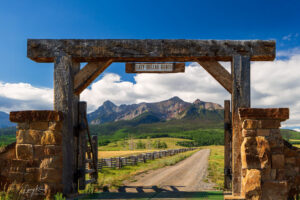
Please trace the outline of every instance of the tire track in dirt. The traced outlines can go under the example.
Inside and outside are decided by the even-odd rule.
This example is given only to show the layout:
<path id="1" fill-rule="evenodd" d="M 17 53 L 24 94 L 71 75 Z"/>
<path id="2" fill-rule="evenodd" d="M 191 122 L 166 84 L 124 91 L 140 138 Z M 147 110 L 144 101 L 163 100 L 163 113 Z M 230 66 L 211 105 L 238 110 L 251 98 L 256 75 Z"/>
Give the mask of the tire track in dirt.
<path id="1" fill-rule="evenodd" d="M 209 183 L 204 181 L 207 175 L 208 164 L 208 160 L 210 152 L 210 149 L 204 149 L 195 153 L 191 156 L 173 166 L 169 166 L 141 174 L 134 177 L 135 182 L 125 181 L 124 184 L 127 192 L 150 192 L 157 191 L 155 192 L 164 191 L 199 191 L 212 190 L 214 185 L 215 184 Z"/>

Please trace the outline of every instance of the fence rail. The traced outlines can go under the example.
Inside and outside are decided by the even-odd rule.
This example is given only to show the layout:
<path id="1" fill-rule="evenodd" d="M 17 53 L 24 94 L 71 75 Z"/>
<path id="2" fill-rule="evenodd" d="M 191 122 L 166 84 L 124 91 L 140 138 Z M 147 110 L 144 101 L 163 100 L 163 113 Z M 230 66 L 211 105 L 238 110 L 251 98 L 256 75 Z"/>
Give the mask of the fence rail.
<path id="1" fill-rule="evenodd" d="M 146 163 L 148 159 L 149 160 L 154 160 L 156 159 L 175 155 L 179 153 L 183 153 L 183 152 L 195 150 L 197 148 L 184 148 L 180 149 L 175 149 L 167 150 L 157 151 L 135 155 L 124 157 L 117 157 L 109 158 L 99 159 L 98 164 L 98 170 L 100 170 L 105 167 L 108 168 L 113 168 L 120 169 L 124 166 L 131 166 L 136 165 L 139 163 Z"/>

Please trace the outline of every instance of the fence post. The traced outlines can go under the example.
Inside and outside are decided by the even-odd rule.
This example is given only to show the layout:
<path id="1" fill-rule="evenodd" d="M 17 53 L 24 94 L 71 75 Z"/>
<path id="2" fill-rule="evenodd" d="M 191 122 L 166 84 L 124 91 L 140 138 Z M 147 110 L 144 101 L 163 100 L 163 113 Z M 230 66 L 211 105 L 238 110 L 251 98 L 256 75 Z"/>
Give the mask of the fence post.
<path id="1" fill-rule="evenodd" d="M 92 135 L 92 146 L 94 154 L 93 155 L 93 160 L 95 168 L 95 172 L 92 175 L 92 176 L 96 181 L 97 183 L 98 177 L 98 171 L 97 167 L 98 163 L 98 136 L 94 135 L 93 137 Z"/>
<path id="2" fill-rule="evenodd" d="M 86 185 L 85 183 L 85 179 L 86 161 L 87 142 L 86 140 L 86 125 L 84 119 L 84 118 L 86 114 L 87 106 L 86 102 L 79 102 L 79 132 L 78 147 L 79 145 L 78 154 L 78 160 L 79 180 L 79 188 L 80 190 L 84 190 Z"/>

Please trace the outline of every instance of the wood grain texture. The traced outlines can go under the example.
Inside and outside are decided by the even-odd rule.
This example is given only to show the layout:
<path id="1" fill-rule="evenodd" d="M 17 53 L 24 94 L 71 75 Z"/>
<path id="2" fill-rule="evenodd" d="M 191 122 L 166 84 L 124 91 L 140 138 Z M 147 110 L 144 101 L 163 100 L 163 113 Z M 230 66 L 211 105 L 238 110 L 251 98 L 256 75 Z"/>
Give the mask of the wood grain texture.
<path id="1" fill-rule="evenodd" d="M 55 57 L 61 52 L 71 55 L 76 61 L 81 62 L 101 61 L 109 59 L 114 59 L 114 62 L 128 62 L 132 61 L 137 62 L 164 62 L 168 61 L 181 62 L 195 61 L 197 60 L 230 61 L 232 60 L 232 56 L 237 54 L 249 56 L 252 61 L 271 61 L 275 59 L 275 41 L 261 40 L 191 40 L 179 39 L 153 40 L 149 39 L 145 40 L 129 39 L 103 39 L 95 40 L 73 39 L 65 39 L 61 40 L 51 39 L 28 39 L 27 44 L 27 56 L 31 59 L 37 62 L 53 62 Z"/>
<path id="2" fill-rule="evenodd" d="M 85 102 L 79 102 L 79 139 L 78 144 L 79 148 L 78 155 L 78 170 L 80 171 L 79 184 L 79 188 L 80 190 L 84 190 L 86 185 L 85 175 L 86 165 L 86 156 L 87 142 L 86 137 L 87 135 L 86 130 L 85 117 L 87 110 L 87 103 Z"/>
<path id="3" fill-rule="evenodd" d="M 242 128 L 241 123 L 238 112 L 238 108 L 249 108 L 251 104 L 250 103 L 250 59 L 248 56 L 237 55 L 233 56 L 232 64 L 231 68 L 233 81 L 232 94 L 232 121 L 233 127 L 232 125 L 233 130 L 232 135 L 232 193 L 236 196 L 240 195 L 241 191 L 241 144 L 243 139 L 242 136 Z"/>
<path id="4" fill-rule="evenodd" d="M 99 136 L 95 135 L 93 136 L 92 137 L 92 147 L 90 148 L 93 148 L 93 158 L 94 168 L 95 172 L 92 174 L 92 178 L 96 180 L 97 183 L 98 177 L 98 167 L 97 169 L 98 163 L 98 137 Z"/>
<path id="5" fill-rule="evenodd" d="M 231 75 L 219 62 L 215 61 L 198 61 L 199 64 L 210 74 L 214 77 L 216 81 L 217 81 L 230 93 L 232 93 L 232 79 Z"/>
<path id="6" fill-rule="evenodd" d="M 125 67 L 126 73 L 180 73 L 185 72 L 185 63 L 172 63 L 173 65 L 173 70 L 171 71 L 145 71 L 147 70 L 140 71 L 136 71 L 135 66 L 138 63 L 126 63 L 126 69 Z M 155 64 L 160 64 L 160 63 L 152 63 Z M 161 64 L 165 64 L 166 63 L 162 63 Z M 146 63 L 149 64 L 151 63 Z M 139 64 L 141 64 L 140 62 Z"/>
<path id="7" fill-rule="evenodd" d="M 231 140 L 232 136 L 232 132 L 231 115 L 230 102 L 229 100 L 225 100 L 224 103 L 224 173 L 224 188 L 228 190 L 231 189 L 231 161 L 232 155 L 231 157 L 232 146 L 232 142 Z"/>
<path id="8" fill-rule="evenodd" d="M 78 97 L 74 96 L 73 91 L 73 80 L 74 74 L 79 68 L 79 63 L 75 63 L 70 56 L 62 54 L 55 58 L 54 67 L 54 111 L 61 111 L 63 115 L 63 125 L 62 129 L 63 141 L 63 171 L 62 175 L 63 193 L 68 196 L 77 193 L 77 185 L 74 181 L 74 177 L 76 170 L 76 151 L 77 151 L 75 138 L 74 137 L 74 125 L 76 125 L 76 119 L 75 119 L 78 108 Z"/>
<path id="9" fill-rule="evenodd" d="M 95 80 L 111 63 L 114 60 L 110 59 L 102 62 L 91 62 L 89 63 L 75 75 L 74 82 L 74 90 L 75 94 L 79 94 Z"/>
<path id="10" fill-rule="evenodd" d="M 261 120 L 268 119 L 284 121 L 288 119 L 289 119 L 289 108 L 241 108 L 240 107 L 239 112 L 240 119 L 250 119 Z"/>

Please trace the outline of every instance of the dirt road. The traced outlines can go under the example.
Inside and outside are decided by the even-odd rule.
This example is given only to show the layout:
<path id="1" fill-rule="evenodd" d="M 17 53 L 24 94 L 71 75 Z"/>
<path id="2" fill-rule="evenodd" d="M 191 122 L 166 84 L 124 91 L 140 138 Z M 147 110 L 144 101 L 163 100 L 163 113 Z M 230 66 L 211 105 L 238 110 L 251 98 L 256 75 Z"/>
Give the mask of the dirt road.
<path id="1" fill-rule="evenodd" d="M 133 179 L 137 181 L 132 182 L 128 181 L 124 182 L 125 186 L 123 190 L 127 192 L 147 192 L 174 191 L 198 191 L 209 190 L 213 189 L 214 184 L 210 183 L 204 182 L 205 178 L 207 175 L 208 162 L 208 158 L 210 153 L 210 149 L 204 149 L 197 152 L 190 157 L 180 162 L 173 166 L 169 166 L 159 169 L 138 175 Z"/>

